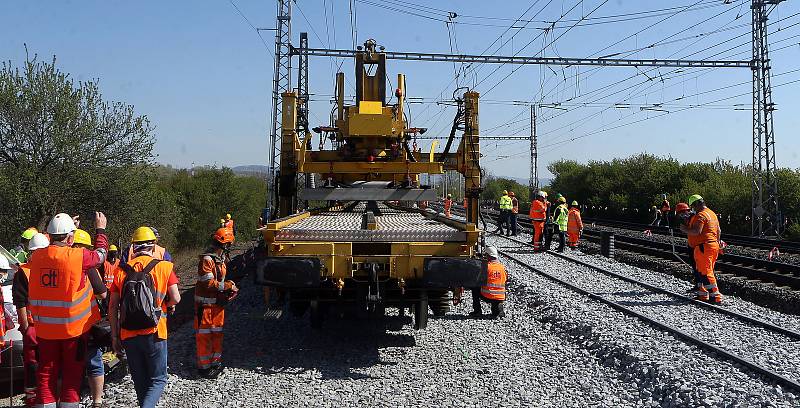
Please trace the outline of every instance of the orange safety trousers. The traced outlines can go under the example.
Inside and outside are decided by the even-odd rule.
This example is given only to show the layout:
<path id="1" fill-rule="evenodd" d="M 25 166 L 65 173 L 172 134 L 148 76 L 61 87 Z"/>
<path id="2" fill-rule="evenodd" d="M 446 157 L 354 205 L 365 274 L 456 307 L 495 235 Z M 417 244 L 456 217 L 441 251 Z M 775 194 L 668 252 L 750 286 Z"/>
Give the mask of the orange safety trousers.
<path id="1" fill-rule="evenodd" d="M 543 221 L 533 221 L 532 223 L 534 228 L 533 241 L 533 247 L 535 251 L 542 249 L 542 240 L 545 222 Z"/>
<path id="2" fill-rule="evenodd" d="M 213 304 L 200 304 L 196 303 L 197 313 L 195 317 L 196 342 L 197 352 L 197 364 L 199 369 L 207 369 L 213 366 L 217 366 L 221 365 L 224 319 L 224 307 Z"/>
<path id="3" fill-rule="evenodd" d="M 698 290 L 698 300 L 709 300 L 709 296 L 716 302 L 722 301 L 722 296 L 718 288 L 716 278 L 714 274 L 714 269 L 719 253 L 719 247 L 714 243 L 712 244 L 706 243 L 694 247 L 693 254 L 697 270 L 703 281 Z"/>
<path id="4" fill-rule="evenodd" d="M 578 246 L 579 238 L 580 236 L 578 232 L 568 232 L 568 237 L 567 245 L 570 247 L 574 248 Z"/>

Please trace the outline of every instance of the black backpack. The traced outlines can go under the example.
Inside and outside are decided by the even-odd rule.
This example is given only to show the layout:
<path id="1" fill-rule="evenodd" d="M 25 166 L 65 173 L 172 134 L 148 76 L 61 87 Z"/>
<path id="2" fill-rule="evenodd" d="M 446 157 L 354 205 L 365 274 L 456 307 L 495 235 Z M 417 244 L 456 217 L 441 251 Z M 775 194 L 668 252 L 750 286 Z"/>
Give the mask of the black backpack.
<path id="1" fill-rule="evenodd" d="M 126 263 L 119 264 L 126 274 L 121 290 L 120 299 L 120 326 L 127 330 L 137 330 L 157 327 L 162 314 L 162 310 L 159 304 L 156 304 L 155 285 L 151 272 L 161 260 L 153 259 L 139 272 Z"/>

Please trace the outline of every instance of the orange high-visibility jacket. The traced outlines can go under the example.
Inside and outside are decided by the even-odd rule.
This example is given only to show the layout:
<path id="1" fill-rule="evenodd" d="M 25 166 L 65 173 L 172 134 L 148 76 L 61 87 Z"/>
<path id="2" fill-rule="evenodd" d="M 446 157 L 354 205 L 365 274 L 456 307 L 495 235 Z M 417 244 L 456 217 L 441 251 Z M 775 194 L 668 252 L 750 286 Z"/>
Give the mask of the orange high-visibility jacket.
<path id="1" fill-rule="evenodd" d="M 174 270 L 174 263 L 167 261 L 161 261 L 151 270 L 150 274 L 153 280 L 154 288 L 154 302 L 156 306 L 160 306 L 162 312 L 161 317 L 156 327 L 136 330 L 128 330 L 120 327 L 120 336 L 122 340 L 141 335 L 156 334 L 159 339 L 167 340 L 167 308 L 165 300 L 168 293 L 168 285 L 170 277 Z M 129 260 L 127 264 L 137 271 L 142 271 L 152 260 L 157 258 L 146 255 L 141 255 L 137 257 Z M 111 291 L 115 293 L 121 294 L 126 276 L 126 272 L 121 268 L 118 267 L 114 274 L 114 282 L 113 280 Z"/>
<path id="2" fill-rule="evenodd" d="M 532 221 L 545 221 L 547 213 L 547 204 L 539 200 L 534 200 L 531 204 L 529 215 Z"/>
<path id="3" fill-rule="evenodd" d="M 582 220 L 579 209 L 573 208 L 569 210 L 568 217 L 567 232 L 572 233 L 579 233 L 583 229 L 583 225 Z"/>
<path id="4" fill-rule="evenodd" d="M 34 316 L 37 336 L 45 339 L 56 340 L 75 338 L 89 331 L 92 325 L 100 320 L 100 316 L 89 280 L 83 271 L 83 249 L 52 245 L 34 252 L 28 264 L 31 271 L 29 278 L 29 309 Z"/>
<path id="5" fill-rule="evenodd" d="M 444 203 L 444 207 L 445 211 L 450 211 L 450 210 L 452 206 L 452 199 L 445 199 Z"/>
<path id="6" fill-rule="evenodd" d="M 504 301 L 506 294 L 506 286 L 507 274 L 503 265 L 497 261 L 488 263 L 487 272 L 488 275 L 486 284 L 481 287 L 481 295 L 488 299 Z"/>
<path id="7" fill-rule="evenodd" d="M 195 291 L 195 302 L 201 304 L 217 304 L 217 295 L 221 292 L 231 289 L 233 282 L 225 280 L 227 272 L 226 264 L 222 258 L 212 253 L 201 254 L 201 258 L 198 268 L 198 276 Z"/>
<path id="8" fill-rule="evenodd" d="M 716 214 L 708 208 L 707 208 L 691 217 L 689 221 L 689 227 L 694 228 L 698 223 L 702 223 L 702 229 L 700 235 L 687 235 L 689 247 L 695 247 L 701 244 L 710 244 L 714 246 L 718 245 L 719 238 L 718 234 L 719 230 L 719 223 Z"/>

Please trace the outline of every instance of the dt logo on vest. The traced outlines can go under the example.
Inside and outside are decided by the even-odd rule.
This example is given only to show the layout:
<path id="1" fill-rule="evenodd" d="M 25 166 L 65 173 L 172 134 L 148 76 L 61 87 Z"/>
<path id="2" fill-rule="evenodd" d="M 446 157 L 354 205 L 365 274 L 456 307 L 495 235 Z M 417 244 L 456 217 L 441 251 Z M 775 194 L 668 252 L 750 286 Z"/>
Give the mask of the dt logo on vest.
<path id="1" fill-rule="evenodd" d="M 40 279 L 40 283 L 42 287 L 47 288 L 58 288 L 58 271 L 53 269 L 48 269 L 41 274 Z"/>

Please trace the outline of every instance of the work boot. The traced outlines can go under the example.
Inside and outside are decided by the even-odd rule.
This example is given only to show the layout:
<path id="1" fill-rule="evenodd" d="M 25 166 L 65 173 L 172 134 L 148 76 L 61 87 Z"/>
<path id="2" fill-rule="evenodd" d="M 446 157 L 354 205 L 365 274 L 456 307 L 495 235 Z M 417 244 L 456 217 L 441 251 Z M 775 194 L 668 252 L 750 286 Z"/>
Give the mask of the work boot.
<path id="1" fill-rule="evenodd" d="M 470 315 L 468 316 L 475 317 L 481 317 L 483 316 L 482 311 L 474 310 L 468 314 Z"/>
<path id="2" fill-rule="evenodd" d="M 210 368 L 199 368 L 198 371 L 198 375 L 202 378 L 209 378 L 209 374 Z"/>
<path id="3" fill-rule="evenodd" d="M 224 370 L 225 369 L 221 366 L 212 366 L 209 370 L 207 378 L 212 379 L 216 379 Z"/>

